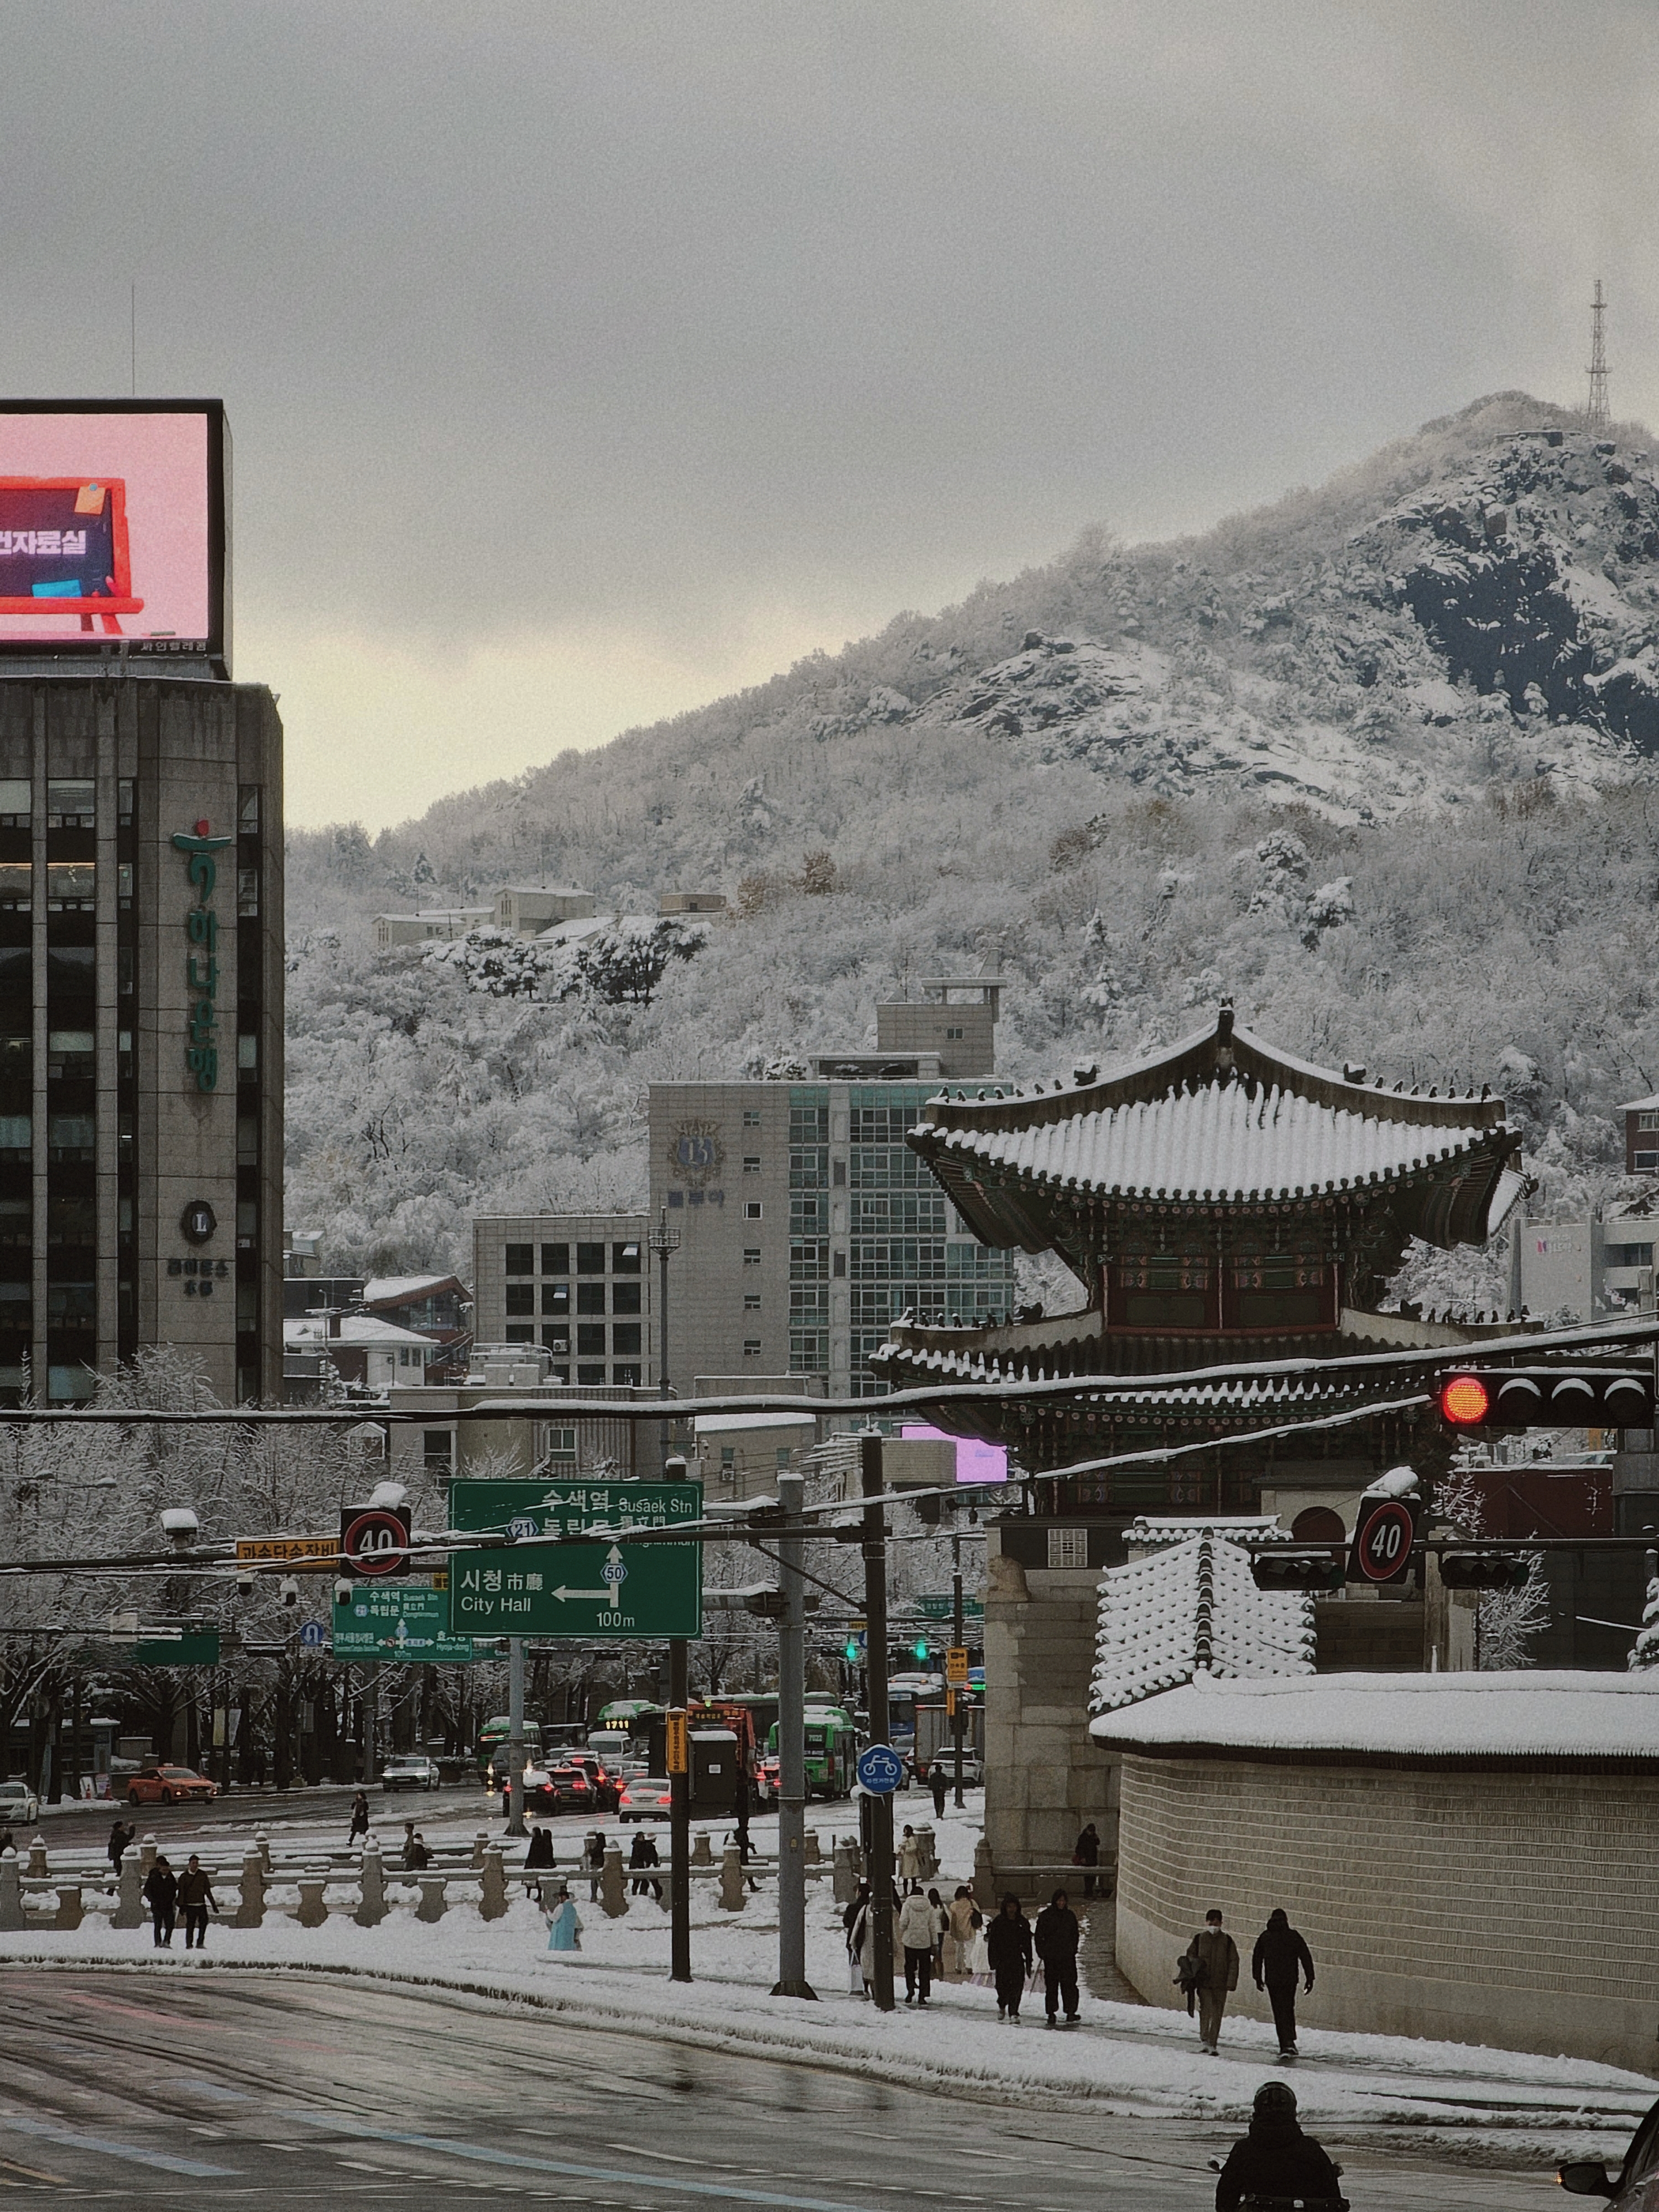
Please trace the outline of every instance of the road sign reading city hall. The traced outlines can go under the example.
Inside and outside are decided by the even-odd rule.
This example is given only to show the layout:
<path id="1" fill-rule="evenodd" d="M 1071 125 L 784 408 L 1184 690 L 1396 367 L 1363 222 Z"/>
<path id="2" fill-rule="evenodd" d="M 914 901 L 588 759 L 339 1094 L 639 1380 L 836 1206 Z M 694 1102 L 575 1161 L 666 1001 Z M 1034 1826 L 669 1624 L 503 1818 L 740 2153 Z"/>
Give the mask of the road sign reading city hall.
<path id="1" fill-rule="evenodd" d="M 611 1531 L 640 1527 L 665 1529 L 699 1521 L 703 1496 L 700 1484 L 527 1480 L 462 1480 L 450 1492 L 451 1526 L 457 1530 L 503 1534 L 506 1545 L 452 1553 L 449 1575 L 450 1620 L 454 1634 L 473 1636 L 523 1635 L 604 1638 L 697 1637 L 701 1634 L 702 1546 L 694 1540 L 684 1544 L 618 1542 Z M 578 1535 L 599 1531 L 600 1541 L 552 1545 L 525 1540 L 548 1534 Z"/>

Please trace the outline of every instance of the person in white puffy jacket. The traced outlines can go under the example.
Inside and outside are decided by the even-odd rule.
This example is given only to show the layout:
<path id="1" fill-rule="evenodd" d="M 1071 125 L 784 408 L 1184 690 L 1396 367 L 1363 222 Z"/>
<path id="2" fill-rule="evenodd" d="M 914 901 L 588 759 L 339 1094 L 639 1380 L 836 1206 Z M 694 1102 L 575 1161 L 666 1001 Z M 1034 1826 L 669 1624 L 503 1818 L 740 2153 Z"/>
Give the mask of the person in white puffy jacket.
<path id="1" fill-rule="evenodd" d="M 930 2001 L 933 1960 L 938 1920 L 937 1908 L 920 1891 L 905 1897 L 899 1915 L 899 1936 L 903 1948 L 907 2005 L 915 2002 L 926 2006 Z"/>

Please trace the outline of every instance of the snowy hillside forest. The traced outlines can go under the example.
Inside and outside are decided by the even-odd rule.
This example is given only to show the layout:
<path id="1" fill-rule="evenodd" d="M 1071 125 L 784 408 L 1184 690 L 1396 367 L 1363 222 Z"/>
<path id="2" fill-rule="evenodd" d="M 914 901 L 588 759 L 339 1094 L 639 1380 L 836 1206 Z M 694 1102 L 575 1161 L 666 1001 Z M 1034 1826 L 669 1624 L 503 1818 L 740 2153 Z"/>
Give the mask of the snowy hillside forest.
<path id="1" fill-rule="evenodd" d="M 356 824 L 289 836 L 288 1223 L 325 1231 L 330 1264 L 383 1272 L 468 1266 L 473 1212 L 642 1204 L 647 1084 L 780 1070 L 806 1049 L 872 1044 L 875 1003 L 935 974 L 1000 967 L 1000 1073 L 1019 1080 L 1141 1050 L 1207 1021 L 1228 995 L 1245 1024 L 1297 1054 L 1425 1085 L 1491 1083 L 1525 1128 L 1539 1212 L 1586 1206 L 1620 1185 L 1619 1101 L 1659 1088 L 1659 492 L 1639 427 L 1597 445 L 1572 415 L 1504 393 L 1401 441 L 1330 483 L 1181 543 L 1127 549 L 1091 532 L 1052 564 L 795 667 L 763 687 L 440 805 L 372 842 Z M 483 902 L 504 882 L 590 886 L 605 914 L 653 915 L 659 890 L 725 890 L 733 912 L 645 959 L 625 928 L 596 957 L 479 940 L 457 952 L 374 951 L 375 912 Z M 1417 1265 L 1409 1293 L 1502 1301 L 1496 1269 L 1471 1258 Z"/>

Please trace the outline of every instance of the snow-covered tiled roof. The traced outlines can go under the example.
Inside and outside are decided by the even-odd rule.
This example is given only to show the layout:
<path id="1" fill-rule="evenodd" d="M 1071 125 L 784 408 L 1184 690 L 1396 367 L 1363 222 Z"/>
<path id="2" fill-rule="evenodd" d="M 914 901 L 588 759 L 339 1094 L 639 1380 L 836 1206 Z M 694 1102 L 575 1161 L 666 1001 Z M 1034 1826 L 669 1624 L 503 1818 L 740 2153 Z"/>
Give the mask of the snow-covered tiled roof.
<path id="1" fill-rule="evenodd" d="M 1148 1548 L 1180 1544 L 1202 1534 L 1231 1539 L 1249 1538 L 1258 1541 L 1291 1540 L 1281 1528 L 1276 1516 L 1222 1515 L 1216 1516 L 1138 1515 L 1124 1531 L 1126 1545 Z"/>
<path id="2" fill-rule="evenodd" d="M 361 1295 L 364 1305 L 408 1304 L 431 1296 L 449 1286 L 461 1288 L 455 1277 L 442 1273 L 370 1279 L 365 1283 Z"/>
<path id="3" fill-rule="evenodd" d="M 1188 1084 L 1162 1097 L 1077 1113 L 1066 1120 L 1010 1130 L 927 1129 L 928 1150 L 1064 1188 L 1183 1198 L 1264 1198 L 1375 1184 L 1455 1159 L 1482 1143 L 1485 1130 L 1425 1127 L 1335 1108 L 1276 1085 L 1265 1089 Z"/>
<path id="4" fill-rule="evenodd" d="M 1304 1593 L 1263 1592 L 1253 1582 L 1249 1552 L 1226 1537 L 1201 1534 L 1109 1572 L 1101 1583 L 1096 1662 L 1090 1710 L 1103 1715 L 1192 1680 L 1200 1671 L 1226 1675 L 1305 1674 L 1314 1670 L 1314 1601 Z"/>
<path id="5" fill-rule="evenodd" d="M 431 1337 L 369 1315 L 346 1315 L 340 1316 L 337 1331 L 331 1334 L 328 1318 L 321 1316 L 288 1319 L 283 1322 L 283 1341 L 288 1347 L 325 1348 L 332 1342 L 358 1347 L 397 1348 L 418 1346 L 424 1353 L 432 1354 L 437 1350 Z"/>
<path id="6" fill-rule="evenodd" d="M 1639 1759 L 1659 1764 L 1659 1675 L 1529 1671 L 1414 1674 L 1334 1674 L 1296 1680 L 1195 1679 L 1125 1711 L 1100 1709 L 1090 1732 L 1102 1744 L 1165 1753 L 1351 1753 L 1431 1759 Z"/>

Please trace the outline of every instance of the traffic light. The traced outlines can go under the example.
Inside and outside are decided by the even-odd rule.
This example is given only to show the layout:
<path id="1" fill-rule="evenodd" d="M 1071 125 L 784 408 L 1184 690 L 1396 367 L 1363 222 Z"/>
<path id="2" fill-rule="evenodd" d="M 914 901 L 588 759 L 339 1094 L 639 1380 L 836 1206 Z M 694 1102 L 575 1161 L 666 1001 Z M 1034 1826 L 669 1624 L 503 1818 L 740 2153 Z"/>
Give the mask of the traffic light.
<path id="1" fill-rule="evenodd" d="M 1252 1577 L 1259 1589 L 1277 1591 L 1329 1592 L 1343 1589 L 1346 1574 L 1343 1559 L 1328 1550 L 1274 1550 L 1257 1553 L 1252 1560 Z"/>
<path id="2" fill-rule="evenodd" d="M 1463 1429 L 1538 1426 L 1650 1428 L 1655 1425 L 1655 1393 L 1652 1377 L 1626 1370 L 1537 1367 L 1522 1369 L 1463 1368 L 1442 1376 L 1438 1393 L 1439 1412 L 1449 1426 Z"/>
<path id="3" fill-rule="evenodd" d="M 848 1635 L 844 1645 L 844 1657 L 848 1663 L 856 1665 L 860 1656 L 859 1643 L 855 1637 Z"/>
<path id="4" fill-rule="evenodd" d="M 1442 1583 L 1449 1589 L 1486 1590 L 1520 1589 L 1527 1583 L 1531 1568 L 1527 1559 L 1512 1554 L 1445 1552 L 1440 1555 L 1439 1568 Z"/>
<path id="5" fill-rule="evenodd" d="M 923 1636 L 918 1636 L 913 1647 L 913 1656 L 919 1663 L 926 1663 L 929 1656 L 929 1647 L 927 1638 Z"/>

